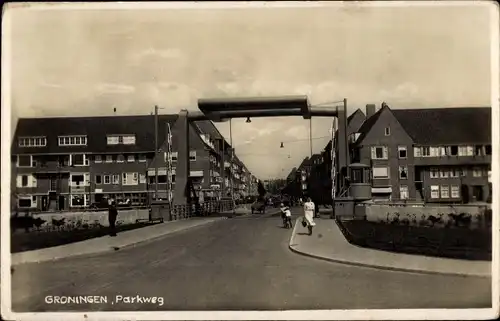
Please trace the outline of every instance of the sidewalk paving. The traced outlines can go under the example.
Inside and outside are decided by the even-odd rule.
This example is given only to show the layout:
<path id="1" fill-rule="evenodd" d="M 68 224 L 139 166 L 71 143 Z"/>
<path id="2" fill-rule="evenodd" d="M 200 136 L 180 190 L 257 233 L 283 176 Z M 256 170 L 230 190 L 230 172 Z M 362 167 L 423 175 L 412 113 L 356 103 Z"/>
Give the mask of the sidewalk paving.
<path id="1" fill-rule="evenodd" d="M 333 219 L 317 219 L 312 236 L 307 235 L 307 229 L 302 227 L 301 222 L 301 218 L 296 220 L 290 241 L 289 247 L 293 252 L 307 256 L 338 263 L 377 268 L 381 269 L 412 272 L 419 273 L 487 277 L 491 277 L 491 261 L 473 261 L 453 259 L 430 257 L 415 255 L 394 253 L 360 247 L 350 244 L 346 239 Z"/>
<path id="2" fill-rule="evenodd" d="M 11 255 L 11 265 L 16 265 L 26 263 L 31 263 L 55 260 L 62 258 L 112 251 L 157 239 L 169 234 L 216 222 L 226 219 L 228 218 L 223 216 L 221 217 L 214 217 L 194 218 L 183 220 L 166 222 L 128 231 L 118 233 L 116 237 L 105 236 L 59 246 L 36 250 L 17 253 Z"/>

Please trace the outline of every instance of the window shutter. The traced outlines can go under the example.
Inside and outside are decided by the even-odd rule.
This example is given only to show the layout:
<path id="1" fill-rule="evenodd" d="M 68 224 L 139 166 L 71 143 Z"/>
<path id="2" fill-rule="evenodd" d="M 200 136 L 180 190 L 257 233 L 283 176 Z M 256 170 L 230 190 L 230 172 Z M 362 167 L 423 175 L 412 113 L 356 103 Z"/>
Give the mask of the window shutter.
<path id="1" fill-rule="evenodd" d="M 84 178 L 85 182 L 84 183 L 86 186 L 90 186 L 90 173 L 86 173 L 84 174 Z"/>
<path id="2" fill-rule="evenodd" d="M 388 147 L 383 147 L 384 157 L 386 159 L 388 159 Z"/>
<path id="3" fill-rule="evenodd" d="M 376 149 L 375 147 L 371 147 L 371 157 L 372 159 L 376 159 Z"/>

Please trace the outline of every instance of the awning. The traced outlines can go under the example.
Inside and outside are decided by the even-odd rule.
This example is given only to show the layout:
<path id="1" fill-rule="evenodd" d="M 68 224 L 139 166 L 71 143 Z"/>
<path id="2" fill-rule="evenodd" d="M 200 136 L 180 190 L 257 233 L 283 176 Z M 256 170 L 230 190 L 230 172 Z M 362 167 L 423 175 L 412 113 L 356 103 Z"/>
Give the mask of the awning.
<path id="1" fill-rule="evenodd" d="M 392 193 L 392 187 L 383 187 L 373 188 L 372 186 L 372 194 L 388 194 Z"/>

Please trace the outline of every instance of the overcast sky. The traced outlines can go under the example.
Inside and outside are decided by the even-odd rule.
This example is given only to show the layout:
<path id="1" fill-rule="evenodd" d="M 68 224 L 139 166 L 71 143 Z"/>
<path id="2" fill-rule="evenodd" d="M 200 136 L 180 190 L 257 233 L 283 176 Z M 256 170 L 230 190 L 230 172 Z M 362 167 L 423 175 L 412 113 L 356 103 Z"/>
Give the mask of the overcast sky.
<path id="1" fill-rule="evenodd" d="M 97 115 L 111 115 L 115 106 L 118 114 L 149 114 L 156 103 L 163 108 L 162 113 L 176 113 L 182 108 L 197 109 L 196 102 L 199 98 L 233 96 L 259 96 L 307 94 L 313 104 L 347 98 L 350 112 L 367 104 L 385 101 L 393 108 L 464 106 L 490 106 L 490 8 L 485 6 L 447 7 L 337 7 L 293 8 L 174 10 L 38 10 L 18 9 L 12 10 L 12 132 L 18 117 Z M 251 171 L 262 179 L 274 176 L 284 176 L 305 157 L 309 155 L 308 122 L 298 117 L 255 119 L 248 125 L 244 119 L 233 119 L 233 142 L 237 153 Z M 330 119 L 317 119 L 312 122 L 313 138 L 329 136 Z M 321 151 L 328 141 L 328 137 L 313 141 L 314 152 Z M 228 125 L 217 125 L 225 137 L 229 136 Z M 279 149 L 280 141 L 285 141 L 285 148 Z"/>

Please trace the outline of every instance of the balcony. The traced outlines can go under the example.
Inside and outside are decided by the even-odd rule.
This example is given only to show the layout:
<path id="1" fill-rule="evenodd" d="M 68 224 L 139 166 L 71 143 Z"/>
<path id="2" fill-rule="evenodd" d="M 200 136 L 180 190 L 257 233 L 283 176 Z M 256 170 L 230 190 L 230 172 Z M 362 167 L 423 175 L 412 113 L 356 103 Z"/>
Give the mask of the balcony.
<path id="1" fill-rule="evenodd" d="M 429 166 L 452 165 L 472 165 L 491 164 L 492 160 L 491 155 L 486 155 L 464 156 L 454 156 L 448 155 L 450 156 L 425 157 L 414 157 L 414 166 Z"/>

